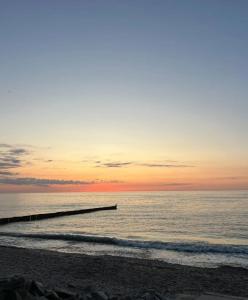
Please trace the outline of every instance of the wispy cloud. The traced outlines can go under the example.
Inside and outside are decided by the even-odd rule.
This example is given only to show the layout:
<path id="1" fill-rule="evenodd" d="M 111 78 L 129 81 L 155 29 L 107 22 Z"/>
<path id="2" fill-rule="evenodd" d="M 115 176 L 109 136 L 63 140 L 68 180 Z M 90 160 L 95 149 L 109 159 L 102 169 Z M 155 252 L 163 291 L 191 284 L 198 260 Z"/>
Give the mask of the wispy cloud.
<path id="1" fill-rule="evenodd" d="M 130 162 L 105 162 L 107 163 L 96 162 L 96 167 L 114 168 L 120 168 L 131 165 L 132 164 L 134 163 Z"/>
<path id="2" fill-rule="evenodd" d="M 0 179 L 0 184 L 14 185 L 23 186 L 49 186 L 60 185 L 58 186 L 67 185 L 88 185 L 106 183 L 123 183 L 123 181 L 115 180 L 106 180 L 102 179 L 90 180 L 89 181 L 85 180 L 72 180 L 52 179 L 37 178 L 31 177 L 3 177 L 1 178 Z"/>
<path id="3" fill-rule="evenodd" d="M 192 185 L 192 183 L 184 182 L 167 182 L 165 183 L 160 184 L 163 186 L 183 186 Z"/>
<path id="4" fill-rule="evenodd" d="M 9 150 L 9 154 L 12 155 L 23 155 L 28 153 L 30 152 L 26 149 L 22 148 L 13 148 Z"/>
<path id="5" fill-rule="evenodd" d="M 87 181 L 71 180 L 51 179 L 47 179 L 27 177 L 19 178 L 18 177 L 12 178 L 6 177 L 4 178 L 0 178 L 0 184 L 17 185 L 29 185 L 42 186 L 61 185 L 84 185 L 93 184 L 96 182 L 92 181 Z"/>
<path id="6" fill-rule="evenodd" d="M 245 178 L 241 176 L 226 176 L 224 177 L 219 177 L 216 179 L 225 180 L 239 180 Z"/>
<path id="7" fill-rule="evenodd" d="M 0 175 L 9 176 L 14 176 L 18 174 L 19 173 L 15 173 L 8 171 L 4 171 L 0 170 Z"/>
<path id="8" fill-rule="evenodd" d="M 195 167 L 191 165 L 182 164 L 178 164 L 174 163 L 176 164 L 159 163 L 142 163 L 138 164 L 138 165 L 151 168 L 180 168 Z"/>
<path id="9" fill-rule="evenodd" d="M 2 159 L 0 162 L 0 168 L 5 169 L 16 168 L 21 166 L 21 161 L 17 159 L 5 158 L 6 159 Z"/>
<path id="10" fill-rule="evenodd" d="M 12 146 L 8 144 L 2 143 L 0 143 L 0 148 L 11 148 Z"/>
<path id="11" fill-rule="evenodd" d="M 115 179 L 111 180 L 100 179 L 96 179 L 94 183 L 98 184 L 105 183 L 115 183 L 113 184 L 125 183 L 125 181 Z"/>
<path id="12" fill-rule="evenodd" d="M 0 146 L 0 161 L 1 175 L 10 175 L 9 170 L 15 168 L 21 167 L 25 162 L 24 157 L 25 155 L 29 154 L 29 150 L 21 147 L 9 145 L 10 144 L 5 144 L 1 143 Z"/>
<path id="13" fill-rule="evenodd" d="M 124 161 L 109 161 L 105 162 L 101 161 L 97 160 L 99 161 L 94 161 L 96 167 L 109 168 L 120 168 L 130 166 L 140 166 L 150 168 L 184 168 L 195 167 L 192 165 L 184 164 L 176 161 L 164 162 L 149 162 L 151 163 L 144 162 Z"/>

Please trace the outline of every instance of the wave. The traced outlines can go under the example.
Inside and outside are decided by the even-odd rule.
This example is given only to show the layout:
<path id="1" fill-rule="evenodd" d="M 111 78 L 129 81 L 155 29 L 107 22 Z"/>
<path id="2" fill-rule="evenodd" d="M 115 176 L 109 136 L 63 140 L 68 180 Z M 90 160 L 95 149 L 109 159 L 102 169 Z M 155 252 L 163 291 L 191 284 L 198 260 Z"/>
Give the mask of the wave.
<path id="1" fill-rule="evenodd" d="M 45 233 L 22 233 L 4 232 L 0 232 L 0 236 L 22 238 L 40 239 L 53 240 L 59 240 L 77 242 L 95 243 L 111 245 L 115 246 L 137 248 L 146 249 L 169 250 L 179 252 L 183 252 L 203 254 L 211 253 L 216 254 L 241 254 L 248 255 L 248 246 L 244 245 L 214 244 L 209 243 L 205 242 L 170 242 L 150 241 L 146 241 L 126 239 L 120 239 L 112 237 L 102 236 L 89 235 L 75 234 L 57 234 L 53 233 L 49 234 Z"/>

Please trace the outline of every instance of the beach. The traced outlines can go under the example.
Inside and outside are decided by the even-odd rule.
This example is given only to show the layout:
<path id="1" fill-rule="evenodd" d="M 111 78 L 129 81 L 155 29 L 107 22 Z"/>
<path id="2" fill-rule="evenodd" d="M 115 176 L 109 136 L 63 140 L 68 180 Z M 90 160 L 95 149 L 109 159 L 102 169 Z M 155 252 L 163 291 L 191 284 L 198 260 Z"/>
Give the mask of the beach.
<path id="1" fill-rule="evenodd" d="M 2 288 L 7 285 L 13 294 L 14 286 L 32 286 L 28 282 L 32 281 L 41 283 L 45 292 L 40 295 L 46 299 L 66 299 L 46 297 L 46 291 L 62 289 L 75 294 L 101 292 L 105 297 L 94 296 L 69 299 L 128 300 L 148 299 L 159 300 L 215 300 L 248 298 L 248 265 L 247 220 L 246 216 L 248 193 L 244 192 L 237 192 L 139 193 L 67 194 L 6 194 L 1 196 L 1 217 L 22 216 L 40 213 L 55 213 L 59 211 L 70 211 L 112 205 L 116 199 L 119 209 L 112 211 L 103 211 L 90 214 L 67 216 L 53 219 L 19 222 L 1 226 L 0 235 L 0 278 L 9 278 L 11 283 L 0 280 L 0 300 Z M 16 283 L 15 281 L 14 276 L 20 276 Z M 215 294 L 225 295 L 220 297 Z"/>
<path id="2" fill-rule="evenodd" d="M 105 291 L 110 294 L 118 296 L 129 295 L 141 290 L 153 290 L 163 295 L 187 294 L 198 295 L 205 293 L 215 293 L 236 296 L 248 297 L 248 270 L 244 268 L 223 266 L 218 268 L 204 268 L 174 264 L 171 264 L 157 260 L 147 260 L 114 256 L 92 256 L 80 254 L 64 253 L 52 251 L 9 247 L 0 247 L 0 277 L 4 278 L 16 275 L 42 282 L 47 288 L 63 288 L 74 292 L 78 292 L 88 286 Z"/>

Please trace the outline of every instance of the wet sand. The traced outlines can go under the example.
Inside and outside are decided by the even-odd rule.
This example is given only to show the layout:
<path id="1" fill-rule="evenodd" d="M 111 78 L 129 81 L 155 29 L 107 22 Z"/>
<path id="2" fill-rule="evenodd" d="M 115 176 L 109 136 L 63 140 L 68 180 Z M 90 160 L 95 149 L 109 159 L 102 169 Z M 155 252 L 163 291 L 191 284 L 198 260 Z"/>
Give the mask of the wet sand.
<path id="1" fill-rule="evenodd" d="M 79 254 L 71 254 L 42 250 L 37 250 L 9 247 L 0 247 L 0 277 L 10 277 L 14 275 L 19 275 L 42 282 L 46 287 L 61 287 L 77 291 L 89 285 L 106 291 L 112 294 L 120 295 L 124 295 L 138 290 L 147 289 L 155 290 L 163 294 L 178 294 L 182 293 L 199 295 L 203 293 L 218 293 L 239 296 L 248 297 L 248 269 L 229 267 L 228 266 L 217 268 L 202 268 L 171 264 L 159 261 L 144 260 L 132 258 L 128 258 L 113 256 L 91 256 Z"/>

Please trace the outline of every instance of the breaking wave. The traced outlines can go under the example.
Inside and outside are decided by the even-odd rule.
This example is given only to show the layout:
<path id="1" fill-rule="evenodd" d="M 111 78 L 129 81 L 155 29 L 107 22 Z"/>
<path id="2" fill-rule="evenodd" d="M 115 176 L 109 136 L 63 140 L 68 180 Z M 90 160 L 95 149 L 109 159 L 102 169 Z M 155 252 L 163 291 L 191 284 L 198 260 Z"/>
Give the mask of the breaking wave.
<path id="1" fill-rule="evenodd" d="M 248 245 L 246 245 L 213 244 L 204 242 L 170 242 L 150 241 L 146 241 L 126 239 L 120 239 L 112 237 L 90 235 L 74 234 L 63 234 L 29 233 L 0 232 L 0 236 L 4 237 L 27 238 L 35 239 L 56 240 L 91 243 L 105 244 L 123 247 L 139 248 L 144 249 L 148 249 L 169 250 L 179 252 L 196 253 L 200 254 L 201 253 L 230 254 L 241 254 L 248 255 Z"/>

